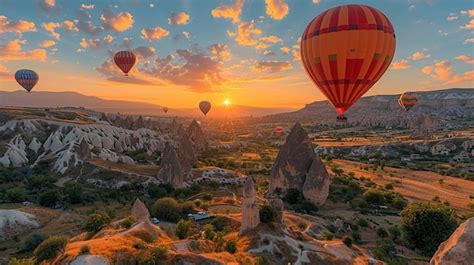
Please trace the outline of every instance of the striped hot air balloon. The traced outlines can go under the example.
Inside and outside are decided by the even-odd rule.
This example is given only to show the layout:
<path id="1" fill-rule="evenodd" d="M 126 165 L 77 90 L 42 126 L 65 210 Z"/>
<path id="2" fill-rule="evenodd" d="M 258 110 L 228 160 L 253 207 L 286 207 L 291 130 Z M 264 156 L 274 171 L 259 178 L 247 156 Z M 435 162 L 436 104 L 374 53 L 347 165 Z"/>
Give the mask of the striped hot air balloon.
<path id="1" fill-rule="evenodd" d="M 35 71 L 27 69 L 20 69 L 22 70 L 18 70 L 15 74 L 15 78 L 18 83 L 28 92 L 30 92 L 37 83 L 39 81 L 39 77 L 37 73 Z"/>
<path id="2" fill-rule="evenodd" d="M 407 112 L 414 106 L 418 103 L 417 95 L 413 93 L 404 93 L 402 94 L 401 94 L 399 99 L 398 100 L 399 105 Z"/>
<path id="3" fill-rule="evenodd" d="M 136 61 L 136 57 L 133 52 L 129 51 L 120 51 L 115 54 L 114 59 L 115 64 L 124 72 L 125 76 L 128 76 L 128 72 L 131 70 L 134 65 Z"/>
<path id="4" fill-rule="evenodd" d="M 386 16 L 378 10 L 372 7 L 364 5 L 343 5 L 325 11 L 313 19 L 308 25 L 302 36 L 301 47 L 301 57 L 302 63 L 307 73 L 314 83 L 335 108 L 338 114 L 338 120 L 346 120 L 344 113 L 379 80 L 389 66 L 393 58 L 396 44 L 393 26 Z"/>
<path id="5" fill-rule="evenodd" d="M 204 115 L 206 116 L 209 111 L 210 111 L 211 107 L 211 103 L 208 101 L 201 101 L 199 104 L 199 108 Z"/>

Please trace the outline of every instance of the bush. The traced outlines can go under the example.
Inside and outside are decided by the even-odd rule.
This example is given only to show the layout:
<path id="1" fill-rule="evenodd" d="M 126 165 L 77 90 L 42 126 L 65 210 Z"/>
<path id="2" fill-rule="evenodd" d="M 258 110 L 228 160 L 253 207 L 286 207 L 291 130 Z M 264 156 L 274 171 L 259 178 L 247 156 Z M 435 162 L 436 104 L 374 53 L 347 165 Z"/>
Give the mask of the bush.
<path id="1" fill-rule="evenodd" d="M 293 206 L 296 211 L 308 214 L 310 214 L 317 211 L 318 209 L 318 207 L 310 201 L 305 199 L 302 200 L 302 201 L 298 203 Z"/>
<path id="2" fill-rule="evenodd" d="M 83 200 L 82 193 L 83 195 L 83 189 L 81 185 L 76 183 L 74 184 L 68 184 L 64 190 L 64 194 L 66 195 L 68 201 L 73 204 L 77 204 L 82 202 Z"/>
<path id="3" fill-rule="evenodd" d="M 9 261 L 8 265 L 35 265 L 36 263 L 34 258 L 30 258 L 18 259 L 14 257 Z"/>
<path id="4" fill-rule="evenodd" d="M 137 237 L 141 239 L 145 242 L 147 243 L 151 243 L 155 241 L 151 233 L 150 233 L 145 230 L 139 230 L 138 232 L 137 230 L 136 237 Z"/>
<path id="5" fill-rule="evenodd" d="M 334 236 L 333 233 L 332 233 L 329 231 L 324 231 L 323 234 L 323 238 L 326 240 L 332 240 Z"/>
<path id="6" fill-rule="evenodd" d="M 69 239 L 68 237 L 64 236 L 53 236 L 45 240 L 35 249 L 34 254 L 35 257 L 37 262 L 40 263 L 43 261 L 47 261 L 52 259 L 56 257 L 59 253 L 63 252 L 66 245 Z"/>
<path id="7" fill-rule="evenodd" d="M 134 224 L 137 222 L 137 218 L 134 216 L 131 215 L 129 216 L 122 221 L 120 223 L 120 227 L 128 229 Z"/>
<path id="8" fill-rule="evenodd" d="M 203 195 L 203 200 L 207 201 L 211 201 L 212 199 L 212 195 L 210 194 L 207 194 Z"/>
<path id="9" fill-rule="evenodd" d="M 173 198 L 169 197 L 165 197 L 157 200 L 152 207 L 152 212 L 153 216 L 170 221 L 175 222 L 179 220 L 181 216 L 181 211 L 179 203 Z"/>
<path id="10" fill-rule="evenodd" d="M 42 193 L 39 197 L 39 204 L 44 207 L 53 207 L 60 199 L 60 194 L 58 190 L 56 189 L 52 189 Z"/>
<path id="11" fill-rule="evenodd" d="M 291 189 L 288 189 L 283 199 L 285 201 L 290 204 L 295 204 L 303 200 L 304 198 L 303 194 L 298 190 L 293 188 L 289 188 Z"/>
<path id="12" fill-rule="evenodd" d="M 215 234 L 215 229 L 213 225 L 211 224 L 207 224 L 203 226 L 202 229 L 204 236 L 206 239 L 211 240 L 213 239 L 216 233 Z"/>
<path id="13" fill-rule="evenodd" d="M 235 240 L 231 240 L 227 241 L 227 242 L 225 246 L 225 250 L 230 253 L 233 254 L 237 251 L 237 244 Z"/>
<path id="14" fill-rule="evenodd" d="M 301 221 L 297 223 L 297 226 L 299 230 L 303 231 L 307 228 L 307 224 L 305 222 Z"/>
<path id="15" fill-rule="evenodd" d="M 157 185 L 151 184 L 147 186 L 147 192 L 150 196 L 152 198 L 160 198 L 168 196 L 168 192 L 166 188 L 159 185 Z"/>
<path id="16" fill-rule="evenodd" d="M 166 246 L 162 245 L 160 246 L 154 247 L 152 250 L 152 252 L 151 256 L 152 256 L 155 262 L 150 264 L 166 264 L 166 262 L 169 258 L 168 252 L 168 248 Z"/>
<path id="17" fill-rule="evenodd" d="M 48 237 L 42 234 L 35 233 L 31 235 L 25 240 L 23 248 L 24 251 L 29 251 L 33 250 Z"/>
<path id="18" fill-rule="evenodd" d="M 389 227 L 388 231 L 390 235 L 394 242 L 399 242 L 400 236 L 401 236 L 401 232 L 399 228 L 394 226 L 390 227 Z"/>
<path id="19" fill-rule="evenodd" d="M 368 189 L 363 195 L 364 199 L 370 204 L 379 205 L 381 205 L 385 203 L 385 195 L 383 191 L 376 189 Z"/>
<path id="20" fill-rule="evenodd" d="M 222 232 L 223 231 L 228 227 L 231 225 L 230 219 L 229 221 L 226 217 L 220 216 L 218 216 L 212 220 L 211 223 L 214 227 L 216 231 Z"/>
<path id="21" fill-rule="evenodd" d="M 407 205 L 408 204 L 406 200 L 402 197 L 401 196 L 397 196 L 397 197 L 393 199 L 392 204 L 392 206 L 400 210 L 404 209 Z"/>
<path id="22" fill-rule="evenodd" d="M 361 218 L 359 219 L 358 220 L 358 225 L 362 227 L 368 227 L 369 225 L 369 224 L 365 219 Z"/>
<path id="23" fill-rule="evenodd" d="M 195 224 L 192 220 L 186 220 L 182 219 L 177 223 L 175 231 L 175 236 L 176 236 L 180 239 L 184 239 L 188 237 L 193 233 Z"/>
<path id="24" fill-rule="evenodd" d="M 93 233 L 97 233 L 98 232 L 110 222 L 110 217 L 107 215 L 99 213 L 95 213 L 97 214 L 93 214 L 89 215 L 88 219 L 83 229 L 86 231 Z"/>
<path id="25" fill-rule="evenodd" d="M 361 236 L 359 232 L 355 231 L 354 230 L 351 234 L 351 236 L 354 242 L 359 243 L 361 240 Z"/>
<path id="26" fill-rule="evenodd" d="M 89 245 L 85 245 L 81 246 L 79 253 L 81 255 L 90 253 L 90 249 L 91 249 Z"/>
<path id="27" fill-rule="evenodd" d="M 354 198 L 350 203 L 351 207 L 355 209 L 364 209 L 368 208 L 369 205 L 368 204 L 364 199 L 358 198 Z"/>
<path id="28" fill-rule="evenodd" d="M 260 221 L 264 223 L 270 223 L 274 222 L 276 214 L 275 211 L 271 205 L 266 204 L 261 207 L 260 208 L 259 213 L 260 217 Z"/>
<path id="29" fill-rule="evenodd" d="M 376 231 L 378 236 L 382 238 L 384 238 L 388 236 L 388 234 L 386 230 L 382 227 L 379 227 Z"/>
<path id="30" fill-rule="evenodd" d="M 391 183 L 386 183 L 384 186 L 385 189 L 389 190 L 393 190 L 394 188 L 393 184 Z"/>
<path id="31" fill-rule="evenodd" d="M 346 246 L 351 247 L 353 242 L 351 238 L 352 237 L 346 236 L 345 236 L 342 241 L 343 241 L 343 242 Z"/>
<path id="32" fill-rule="evenodd" d="M 8 189 L 6 192 L 6 196 L 9 201 L 13 203 L 17 203 L 25 201 L 27 198 L 27 190 L 21 187 L 13 187 L 15 188 Z"/>
<path id="33" fill-rule="evenodd" d="M 451 235 L 458 225 L 453 210 L 441 204 L 435 204 L 423 202 L 416 202 L 414 203 L 410 203 L 401 213 L 401 221 L 405 237 L 410 245 L 415 248 L 420 250 L 424 255 L 431 256 L 436 251 L 437 247 Z"/>

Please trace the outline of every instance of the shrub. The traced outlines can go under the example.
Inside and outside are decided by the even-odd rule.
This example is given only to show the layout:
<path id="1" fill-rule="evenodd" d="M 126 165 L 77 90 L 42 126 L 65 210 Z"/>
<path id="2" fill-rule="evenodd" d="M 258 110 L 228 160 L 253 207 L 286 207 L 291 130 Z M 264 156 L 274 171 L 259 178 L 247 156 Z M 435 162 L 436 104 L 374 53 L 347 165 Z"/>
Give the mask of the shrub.
<path id="1" fill-rule="evenodd" d="M 274 222 L 276 213 L 275 212 L 275 211 L 271 205 L 266 204 L 261 207 L 260 208 L 259 213 L 260 217 L 260 221 L 264 223 L 270 223 Z"/>
<path id="2" fill-rule="evenodd" d="M 368 227 L 369 225 L 369 224 L 365 219 L 361 218 L 359 219 L 358 220 L 358 225 L 362 227 Z"/>
<path id="3" fill-rule="evenodd" d="M 35 265 L 36 263 L 34 258 L 30 258 L 18 259 L 14 257 L 9 261 L 8 265 Z"/>
<path id="4" fill-rule="evenodd" d="M 53 236 L 45 240 L 35 249 L 34 254 L 35 257 L 37 262 L 40 263 L 43 261 L 47 261 L 52 259 L 56 257 L 59 253 L 63 252 L 66 245 L 69 239 L 68 237 L 64 236 Z"/>
<path id="5" fill-rule="evenodd" d="M 379 227 L 376 231 L 378 236 L 384 238 L 388 236 L 388 234 L 386 230 L 382 227 Z"/>
<path id="6" fill-rule="evenodd" d="M 90 249 L 91 249 L 89 245 L 83 245 L 83 247 L 82 245 L 79 252 L 81 254 L 79 255 L 86 254 L 90 253 Z"/>
<path id="7" fill-rule="evenodd" d="M 174 198 L 169 197 L 165 197 L 157 200 L 153 205 L 151 210 L 153 215 L 159 218 L 174 222 L 179 220 L 181 216 L 180 211 L 181 213 L 181 210 L 179 204 Z"/>
<path id="8" fill-rule="evenodd" d="M 237 251 L 237 244 L 235 240 L 231 240 L 227 241 L 227 242 L 225 246 L 225 250 L 230 253 L 233 254 Z"/>
<path id="9" fill-rule="evenodd" d="M 383 191 L 376 189 L 372 189 L 372 188 L 368 190 L 363 194 L 364 199 L 370 204 L 379 205 L 381 205 L 385 203 L 385 195 Z"/>
<path id="10" fill-rule="evenodd" d="M 303 194 L 298 190 L 293 188 L 289 188 L 291 189 L 288 189 L 283 199 L 285 201 L 290 204 L 295 204 L 299 202 L 304 199 Z"/>
<path id="11" fill-rule="evenodd" d="M 210 194 L 207 194 L 203 195 L 203 200 L 207 201 L 211 201 L 212 199 L 212 195 Z"/>
<path id="12" fill-rule="evenodd" d="M 25 240 L 23 248 L 24 251 L 29 251 L 33 250 L 48 237 L 42 234 L 35 233 L 31 235 Z"/>
<path id="13" fill-rule="evenodd" d="M 93 233 L 97 233 L 98 232 L 110 222 L 110 217 L 107 215 L 99 213 L 97 213 L 89 215 L 88 219 L 83 229 L 86 231 Z"/>
<path id="14" fill-rule="evenodd" d="M 299 230 L 303 231 L 307 228 L 307 224 L 305 222 L 301 221 L 297 223 L 297 226 Z"/>
<path id="15" fill-rule="evenodd" d="M 360 208 L 360 209 L 364 209 L 368 208 L 369 205 L 368 204 L 364 199 L 358 198 L 354 198 L 350 203 L 351 207 L 355 209 Z"/>
<path id="16" fill-rule="evenodd" d="M 83 200 L 82 193 L 83 195 L 83 189 L 81 185 L 76 183 L 72 184 L 69 184 L 65 187 L 64 192 L 64 193 L 66 196 L 68 201 L 73 204 L 77 204 L 82 202 Z"/>
<path id="17" fill-rule="evenodd" d="M 299 212 L 310 214 L 317 211 L 318 210 L 317 206 L 310 201 L 305 199 L 294 205 L 294 209 Z"/>
<path id="18" fill-rule="evenodd" d="M 214 238 L 215 234 L 215 229 L 213 225 L 211 224 L 207 224 L 202 227 L 203 234 L 204 232 L 204 237 L 209 240 L 212 240 Z"/>
<path id="19" fill-rule="evenodd" d="M 359 243 L 361 240 L 361 236 L 359 232 L 355 231 L 354 230 L 351 234 L 351 236 L 354 242 Z"/>
<path id="20" fill-rule="evenodd" d="M 401 210 L 405 208 L 406 207 L 408 203 L 407 202 L 403 197 L 399 196 L 398 196 L 394 198 L 391 204 L 392 204 L 392 206 L 396 208 Z"/>
<path id="21" fill-rule="evenodd" d="M 228 227 L 229 227 L 231 223 L 230 222 L 226 217 L 220 216 L 218 216 L 212 220 L 211 223 L 214 226 L 215 230 L 220 232 L 225 230 L 227 226 Z"/>
<path id="22" fill-rule="evenodd" d="M 169 258 L 168 252 L 168 248 L 166 246 L 162 245 L 160 246 L 154 247 L 152 250 L 152 254 L 151 254 L 154 259 L 155 263 L 151 263 L 154 264 L 166 264 L 166 262 Z"/>
<path id="23" fill-rule="evenodd" d="M 323 238 L 326 240 L 332 240 L 334 236 L 333 233 L 332 233 L 329 231 L 324 231 L 323 234 Z"/>
<path id="24" fill-rule="evenodd" d="M 177 223 L 175 231 L 175 236 L 179 238 L 180 239 L 184 239 L 190 236 L 193 232 L 195 224 L 192 220 L 186 220 L 182 219 Z"/>
<path id="25" fill-rule="evenodd" d="M 136 241 L 138 242 L 134 242 L 132 246 L 133 248 L 138 249 L 145 249 L 146 247 L 146 246 L 143 241 Z"/>
<path id="26" fill-rule="evenodd" d="M 346 246 L 351 247 L 353 242 L 352 241 L 351 237 L 347 236 L 345 236 L 342 241 L 343 241 L 343 242 Z"/>
<path id="27" fill-rule="evenodd" d="M 39 204 L 44 207 L 53 207 L 60 199 L 60 194 L 58 190 L 56 189 L 52 189 L 42 193 L 39 197 Z"/>
<path id="28" fill-rule="evenodd" d="M 17 203 L 25 201 L 27 198 L 27 190 L 21 187 L 14 187 L 12 188 L 7 190 L 6 192 L 6 196 L 10 202 Z"/>
<path id="29" fill-rule="evenodd" d="M 137 218 L 134 216 L 131 215 L 129 216 L 122 221 L 120 223 L 120 227 L 122 227 L 128 229 L 134 224 L 137 222 Z"/>
<path id="30" fill-rule="evenodd" d="M 386 183 L 384 186 L 385 189 L 389 190 L 393 190 L 394 187 L 392 183 Z"/>
<path id="31" fill-rule="evenodd" d="M 423 202 L 417 202 L 411 203 L 401 212 L 401 221 L 405 236 L 411 246 L 420 250 L 424 254 L 430 256 L 435 252 L 440 243 L 447 239 L 457 227 L 454 211 L 448 207 L 441 204 L 435 204 Z"/>
<path id="32" fill-rule="evenodd" d="M 154 239 L 152 235 L 148 232 L 144 230 L 141 230 L 136 233 L 136 236 L 142 240 L 147 243 L 151 243 L 154 242 Z"/>
<path id="33" fill-rule="evenodd" d="M 394 226 L 390 227 L 389 227 L 388 231 L 391 237 L 394 241 L 394 242 L 398 242 L 400 238 L 401 234 L 401 232 L 399 228 Z"/>

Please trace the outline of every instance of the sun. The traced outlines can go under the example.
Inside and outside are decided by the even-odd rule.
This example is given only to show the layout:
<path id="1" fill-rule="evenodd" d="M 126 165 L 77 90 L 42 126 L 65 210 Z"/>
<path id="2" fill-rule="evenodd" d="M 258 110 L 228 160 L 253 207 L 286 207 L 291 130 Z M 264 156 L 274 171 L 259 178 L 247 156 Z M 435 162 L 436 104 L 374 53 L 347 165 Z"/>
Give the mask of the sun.
<path id="1" fill-rule="evenodd" d="M 225 99 L 223 103 L 225 106 L 230 106 L 231 103 L 229 99 Z"/>

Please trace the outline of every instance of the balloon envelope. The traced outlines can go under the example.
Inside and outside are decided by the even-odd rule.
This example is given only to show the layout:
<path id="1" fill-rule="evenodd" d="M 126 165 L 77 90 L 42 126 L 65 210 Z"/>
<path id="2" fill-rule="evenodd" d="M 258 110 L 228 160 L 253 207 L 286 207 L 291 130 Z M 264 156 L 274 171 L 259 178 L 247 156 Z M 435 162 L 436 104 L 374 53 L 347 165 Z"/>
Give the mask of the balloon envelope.
<path id="1" fill-rule="evenodd" d="M 399 99 L 398 102 L 401 107 L 407 112 L 414 106 L 417 104 L 418 98 L 417 100 L 417 95 L 413 93 L 405 93 L 401 94 Z"/>
<path id="2" fill-rule="evenodd" d="M 131 70 L 134 65 L 136 61 L 136 57 L 133 52 L 129 51 L 120 51 L 115 54 L 114 59 L 115 64 L 124 72 L 126 76 L 128 76 L 128 72 Z"/>
<path id="3" fill-rule="evenodd" d="M 37 73 L 32 70 L 26 69 L 20 69 L 22 70 L 18 70 L 15 74 L 15 78 L 18 83 L 26 90 L 30 92 L 37 83 L 39 79 L 39 77 Z"/>
<path id="4" fill-rule="evenodd" d="M 393 58 L 395 49 L 395 36 L 392 24 L 384 14 L 375 8 L 364 5 L 343 5 L 326 10 L 311 21 L 306 28 L 302 36 L 301 47 L 301 61 L 307 73 L 313 82 L 336 109 L 337 113 L 342 117 L 346 111 L 380 79 L 389 66 Z"/>
<path id="5" fill-rule="evenodd" d="M 165 114 L 167 113 L 169 109 L 166 107 L 165 108 L 164 106 L 163 111 Z"/>
<path id="6" fill-rule="evenodd" d="M 207 115 L 208 111 L 209 112 L 211 108 L 211 103 L 208 101 L 202 101 L 199 103 L 199 107 L 201 111 L 204 115 Z"/>
<path id="7" fill-rule="evenodd" d="M 278 133 L 282 133 L 284 129 L 282 129 L 284 128 L 279 126 L 275 128 L 275 132 Z"/>

